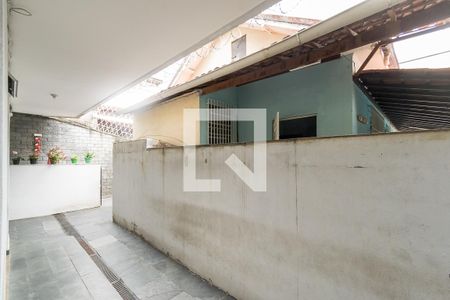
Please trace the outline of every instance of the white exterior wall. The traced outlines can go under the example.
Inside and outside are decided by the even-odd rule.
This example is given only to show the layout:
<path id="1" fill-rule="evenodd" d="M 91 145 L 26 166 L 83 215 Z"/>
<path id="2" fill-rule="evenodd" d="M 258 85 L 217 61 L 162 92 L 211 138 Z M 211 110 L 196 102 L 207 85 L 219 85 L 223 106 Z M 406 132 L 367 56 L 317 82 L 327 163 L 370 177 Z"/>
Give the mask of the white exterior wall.
<path id="1" fill-rule="evenodd" d="M 101 167 L 98 165 L 13 165 L 10 169 L 10 190 L 9 213 L 9 219 L 12 220 L 50 215 L 58 213 L 96 207 L 100 206 L 101 202 Z"/>
<path id="2" fill-rule="evenodd" d="M 8 190 L 9 155 L 9 106 L 7 86 L 8 70 L 8 34 L 7 29 L 8 5 L 6 0 L 1 0 L 0 7 L 0 83 L 0 168 L 0 299 L 6 298 L 6 285 L 7 281 L 6 266 L 6 253 L 8 249 L 8 217 L 7 212 Z"/>
<path id="3" fill-rule="evenodd" d="M 251 167 L 252 163 L 252 144 L 228 146 L 197 147 L 197 178 L 222 178 L 222 193 L 186 193 L 182 192 L 183 156 L 182 148 L 172 148 L 145 150 L 145 141 L 139 141 L 115 144 L 114 154 L 113 214 L 116 222 L 141 235 L 152 244 L 180 261 L 195 272 L 239 299 L 448 299 L 450 294 L 450 131 L 345 137 L 283 141 L 268 143 L 268 190 L 264 193 L 254 193 L 222 162 L 233 152 Z"/>

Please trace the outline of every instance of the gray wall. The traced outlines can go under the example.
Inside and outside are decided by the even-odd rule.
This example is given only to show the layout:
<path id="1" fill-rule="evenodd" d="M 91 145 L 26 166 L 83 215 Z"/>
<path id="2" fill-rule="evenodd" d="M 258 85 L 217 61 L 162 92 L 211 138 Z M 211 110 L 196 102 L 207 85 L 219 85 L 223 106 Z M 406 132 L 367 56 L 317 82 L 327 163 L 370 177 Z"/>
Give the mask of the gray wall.
<path id="1" fill-rule="evenodd" d="M 43 164 L 47 164 L 47 153 L 53 147 L 58 146 L 64 151 L 67 157 L 67 163 L 70 163 L 70 156 L 74 154 L 78 155 L 80 164 L 84 163 L 84 154 L 88 151 L 93 151 L 96 155 L 92 163 L 102 165 L 102 194 L 103 198 L 111 196 L 112 190 L 112 152 L 113 144 L 117 138 L 111 135 L 103 134 L 93 130 L 52 119 L 40 116 L 14 113 L 11 119 L 10 146 L 11 151 L 16 151 L 23 157 L 27 159 L 29 155 L 33 153 L 33 133 L 39 133 L 43 134 L 42 143 L 42 154 L 39 163 Z M 22 164 L 28 164 L 28 161 L 22 162 Z"/>
<path id="2" fill-rule="evenodd" d="M 208 193 L 183 192 L 183 148 L 174 148 L 145 150 L 145 141 L 114 144 L 114 173 L 113 214 L 115 222 L 141 235 L 155 246 L 179 260 L 194 271 L 239 299 L 448 299 L 450 292 L 450 236 L 448 231 L 450 227 L 450 131 L 435 132 L 407 133 L 296 140 L 272 142 L 267 145 L 268 181 L 267 192 L 253 192 L 223 163 L 233 152 L 248 165 L 252 165 L 253 144 L 197 147 L 197 178 L 222 179 L 222 192 Z"/>

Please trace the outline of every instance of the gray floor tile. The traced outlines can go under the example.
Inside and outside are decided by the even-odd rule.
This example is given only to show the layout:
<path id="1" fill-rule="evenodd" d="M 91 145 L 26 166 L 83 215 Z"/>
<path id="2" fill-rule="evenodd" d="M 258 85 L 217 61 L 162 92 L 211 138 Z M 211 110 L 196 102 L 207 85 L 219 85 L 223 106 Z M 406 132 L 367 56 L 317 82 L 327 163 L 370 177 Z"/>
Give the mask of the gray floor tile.
<path id="1" fill-rule="evenodd" d="M 136 289 L 135 293 L 139 298 L 143 299 L 150 298 L 156 296 L 165 295 L 167 298 L 171 292 L 173 297 L 182 291 L 176 287 L 174 283 L 170 281 L 164 277 L 159 278 L 148 283 L 140 288 Z"/>
<path id="2" fill-rule="evenodd" d="M 198 299 L 190 295 L 185 292 L 183 292 L 179 294 L 173 298 L 171 299 L 174 300 L 194 300 Z"/>
<path id="3" fill-rule="evenodd" d="M 75 267 L 78 273 L 82 276 L 98 271 L 98 267 L 96 265 L 88 255 L 84 252 L 85 253 L 80 253 L 76 255 L 70 257 L 70 259 L 72 263 Z"/>
<path id="4" fill-rule="evenodd" d="M 179 291 L 171 291 L 166 293 L 155 295 L 145 296 L 142 298 L 140 299 L 145 300 L 170 300 L 182 293 Z"/>
<path id="5" fill-rule="evenodd" d="M 36 218 L 14 221 L 10 222 L 11 268 L 9 290 L 11 300 L 34 299 L 65 299 L 69 300 L 82 299 L 121 299 L 117 292 L 74 237 L 67 236 L 53 215 L 48 217 Z M 104 261 L 141 300 L 168 300 L 201 299 L 206 300 L 233 299 L 200 278 L 181 265 L 147 243 L 137 236 L 113 223 L 111 206 L 65 214 L 68 220 L 87 241 L 92 241 L 92 245 Z"/>
<path id="6" fill-rule="evenodd" d="M 96 300 L 102 300 L 106 299 L 111 300 L 119 300 L 123 299 L 120 296 L 103 274 L 99 271 L 97 272 L 91 273 L 82 277 L 84 283 L 92 297 Z"/>
<path id="7" fill-rule="evenodd" d="M 133 290 L 136 290 L 141 288 L 150 282 L 157 279 L 161 278 L 161 273 L 157 270 L 150 266 L 143 265 L 139 264 L 140 265 L 136 265 L 136 268 L 129 269 L 129 270 L 121 275 L 122 279 L 126 284 L 129 287 Z"/>

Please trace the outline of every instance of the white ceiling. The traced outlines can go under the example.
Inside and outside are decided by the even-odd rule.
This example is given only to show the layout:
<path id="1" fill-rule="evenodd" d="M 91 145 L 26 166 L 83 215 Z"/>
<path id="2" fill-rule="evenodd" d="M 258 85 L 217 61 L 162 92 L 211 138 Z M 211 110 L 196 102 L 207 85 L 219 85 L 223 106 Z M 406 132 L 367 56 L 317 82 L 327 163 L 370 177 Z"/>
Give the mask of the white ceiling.
<path id="1" fill-rule="evenodd" d="M 30 18 L 12 12 L 9 16 L 10 38 L 10 72 L 19 82 L 18 97 L 13 100 L 13 111 L 50 116 L 77 116 L 123 89 L 142 79 L 209 41 L 214 37 L 241 23 L 278 1 L 275 0 L 88 0 L 14 0 L 11 7 L 25 8 L 33 14 Z M 55 100 L 51 96 L 51 92 L 59 95 Z"/>

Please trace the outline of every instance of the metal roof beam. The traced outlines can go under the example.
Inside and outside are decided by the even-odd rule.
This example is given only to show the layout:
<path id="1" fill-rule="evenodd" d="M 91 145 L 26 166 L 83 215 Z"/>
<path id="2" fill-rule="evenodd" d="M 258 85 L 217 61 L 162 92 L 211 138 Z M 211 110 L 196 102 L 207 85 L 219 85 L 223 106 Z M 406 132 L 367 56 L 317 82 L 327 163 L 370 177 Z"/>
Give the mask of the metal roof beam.
<path id="1" fill-rule="evenodd" d="M 450 103 L 447 103 L 447 105 L 443 105 L 439 106 L 433 105 L 420 104 L 407 102 L 396 102 L 377 100 L 379 101 L 375 101 L 381 106 L 394 107 L 404 108 L 403 107 L 407 108 L 428 109 L 434 110 L 435 109 L 441 110 L 448 111 L 450 112 Z"/>
<path id="2" fill-rule="evenodd" d="M 450 85 L 447 89 L 443 88 L 426 86 L 403 86 L 385 85 L 387 84 L 380 85 L 376 85 L 370 84 L 372 85 L 366 85 L 370 92 L 390 93 L 390 91 L 394 91 L 398 93 L 406 93 L 412 95 L 421 94 L 434 95 L 438 96 L 443 95 L 450 95 Z"/>
<path id="3" fill-rule="evenodd" d="M 374 99 L 390 99 L 399 100 L 424 101 L 428 101 L 440 103 L 450 103 L 450 93 L 447 95 L 443 95 L 435 96 L 437 95 L 415 94 L 411 94 L 399 92 L 395 93 L 388 93 L 384 92 L 380 93 L 369 90 L 371 93 Z"/>
<path id="4" fill-rule="evenodd" d="M 438 115 L 421 112 L 405 110 L 401 110 L 389 108 L 383 108 L 383 111 L 389 116 L 396 114 L 399 115 L 415 117 L 420 117 L 445 121 L 450 121 L 450 115 Z"/>

